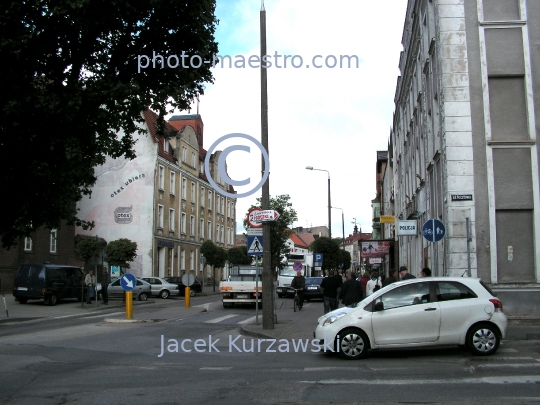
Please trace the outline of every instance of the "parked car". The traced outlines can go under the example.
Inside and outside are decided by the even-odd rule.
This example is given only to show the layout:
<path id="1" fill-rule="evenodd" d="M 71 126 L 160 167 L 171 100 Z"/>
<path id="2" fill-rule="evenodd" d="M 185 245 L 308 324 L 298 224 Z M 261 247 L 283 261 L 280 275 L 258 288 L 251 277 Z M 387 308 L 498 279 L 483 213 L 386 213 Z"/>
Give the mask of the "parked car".
<path id="1" fill-rule="evenodd" d="M 13 292 L 14 298 L 24 305 L 29 300 L 34 300 L 43 299 L 45 305 L 55 305 L 59 300 L 66 299 L 82 299 L 86 294 L 86 290 L 83 286 L 84 275 L 82 271 L 79 267 L 46 263 L 46 264 L 22 264 L 17 271 L 14 284 Z"/>
<path id="2" fill-rule="evenodd" d="M 136 286 L 132 291 L 133 295 L 133 299 L 137 299 L 140 301 L 146 301 L 151 295 L 151 285 L 147 282 L 140 279 L 136 279 Z M 122 280 L 118 279 L 109 284 L 107 291 L 109 299 L 112 298 L 123 298 L 124 294 L 124 290 L 121 285 L 121 281 Z M 101 290 L 98 284 L 98 298 L 101 299 Z"/>
<path id="3" fill-rule="evenodd" d="M 163 278 L 157 277 L 142 277 L 141 279 L 147 282 L 151 285 L 151 296 L 158 296 L 165 299 L 171 296 L 176 296 L 180 295 L 180 293 L 178 285 L 170 283 Z"/>
<path id="4" fill-rule="evenodd" d="M 330 347 L 342 357 L 348 359 L 365 358 L 369 349 L 399 348 L 429 346 L 461 345 L 468 347 L 474 355 L 490 355 L 496 352 L 507 331 L 507 319 L 503 311 L 502 303 L 482 281 L 476 278 L 436 277 L 413 279 L 394 283 L 382 288 L 354 306 L 337 309 L 319 318 L 314 336 L 326 350 Z"/>
<path id="5" fill-rule="evenodd" d="M 184 285 L 182 281 L 182 277 L 168 277 L 164 279 L 171 284 L 175 284 L 179 287 L 180 296 L 184 296 L 185 294 L 185 290 L 186 286 Z M 195 296 L 196 293 L 202 293 L 202 284 L 198 281 L 200 280 L 195 279 L 194 285 L 190 286 L 190 295 L 191 297 Z"/>
<path id="6" fill-rule="evenodd" d="M 304 293 L 304 300 L 308 301 L 311 299 L 323 299 L 323 296 L 320 289 L 321 282 L 322 284 L 323 277 L 308 277 L 305 282 L 306 286 Z"/>

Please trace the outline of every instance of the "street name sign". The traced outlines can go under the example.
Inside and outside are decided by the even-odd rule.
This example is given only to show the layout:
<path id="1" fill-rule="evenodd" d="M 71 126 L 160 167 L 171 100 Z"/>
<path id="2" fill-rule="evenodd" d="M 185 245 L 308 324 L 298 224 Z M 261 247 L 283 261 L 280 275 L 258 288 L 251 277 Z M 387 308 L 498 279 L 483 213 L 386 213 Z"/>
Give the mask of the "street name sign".
<path id="1" fill-rule="evenodd" d="M 422 230 L 423 235 L 428 241 L 433 242 L 438 242 L 444 237 L 445 233 L 445 228 L 444 224 L 440 221 L 436 219 L 430 219 L 424 223 Z"/>
<path id="2" fill-rule="evenodd" d="M 380 216 L 380 223 L 394 223 L 395 221 L 395 217 L 393 216 Z"/>
<path id="3" fill-rule="evenodd" d="M 260 211 L 254 214 L 254 221 L 260 221 L 265 222 L 274 221 L 278 219 L 280 215 L 277 211 L 273 210 L 263 210 L 265 211 Z"/>
<path id="4" fill-rule="evenodd" d="M 134 275 L 130 273 L 127 273 L 122 276 L 121 280 L 121 284 L 122 288 L 126 291 L 131 291 L 135 288 L 136 284 L 136 279 Z"/>
<path id="5" fill-rule="evenodd" d="M 248 236 L 262 236 L 263 234 L 263 229 L 261 228 L 248 228 L 247 233 Z"/>

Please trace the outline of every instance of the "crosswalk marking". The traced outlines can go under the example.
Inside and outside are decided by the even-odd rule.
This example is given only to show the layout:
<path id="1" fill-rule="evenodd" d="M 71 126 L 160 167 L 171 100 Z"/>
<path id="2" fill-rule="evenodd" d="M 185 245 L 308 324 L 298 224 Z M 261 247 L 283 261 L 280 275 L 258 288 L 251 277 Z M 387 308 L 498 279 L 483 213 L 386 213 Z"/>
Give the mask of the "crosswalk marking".
<path id="1" fill-rule="evenodd" d="M 222 371 L 227 371 L 232 369 L 232 367 L 203 367 L 198 370 Z"/>
<path id="2" fill-rule="evenodd" d="M 245 324 L 250 323 L 256 320 L 256 316 L 253 316 L 253 317 L 246 319 L 242 321 L 238 322 L 238 324 Z M 260 317 L 262 320 L 262 315 Z"/>
<path id="3" fill-rule="evenodd" d="M 222 321 L 239 315 L 235 314 L 230 314 L 225 316 L 213 319 L 205 322 L 206 323 L 217 323 Z"/>

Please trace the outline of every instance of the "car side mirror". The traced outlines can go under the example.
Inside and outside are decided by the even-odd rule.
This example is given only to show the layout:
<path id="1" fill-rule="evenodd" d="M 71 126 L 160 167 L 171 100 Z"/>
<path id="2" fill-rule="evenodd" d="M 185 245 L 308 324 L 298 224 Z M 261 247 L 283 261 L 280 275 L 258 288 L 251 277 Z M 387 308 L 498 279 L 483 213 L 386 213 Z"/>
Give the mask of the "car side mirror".
<path id="1" fill-rule="evenodd" d="M 384 303 L 382 302 L 377 302 L 374 307 L 375 311 L 383 311 L 384 309 Z"/>

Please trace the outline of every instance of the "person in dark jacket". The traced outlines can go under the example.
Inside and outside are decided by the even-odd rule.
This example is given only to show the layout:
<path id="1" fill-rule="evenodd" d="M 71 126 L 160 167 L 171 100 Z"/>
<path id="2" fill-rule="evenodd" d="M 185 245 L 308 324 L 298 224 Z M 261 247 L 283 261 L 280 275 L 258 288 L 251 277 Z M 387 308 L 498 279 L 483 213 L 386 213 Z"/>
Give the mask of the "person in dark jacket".
<path id="1" fill-rule="evenodd" d="M 389 272 L 389 277 L 386 278 L 383 283 L 383 287 L 387 286 L 388 285 L 397 281 L 397 269 L 390 269 Z"/>
<path id="2" fill-rule="evenodd" d="M 412 279 L 417 278 L 408 272 L 408 268 L 405 266 L 401 266 L 399 270 L 400 276 L 402 281 L 403 280 Z"/>
<path id="3" fill-rule="evenodd" d="M 323 295 L 324 309 L 325 314 L 338 308 L 338 297 L 342 286 L 341 277 L 337 276 L 337 271 L 334 271 L 334 276 L 325 277 L 322 281 L 320 288 Z"/>
<path id="4" fill-rule="evenodd" d="M 101 293 L 104 305 L 108 305 L 108 285 L 109 285 L 111 281 L 110 276 L 108 272 L 107 267 L 103 266 L 103 272 L 101 278 Z"/>
<path id="5" fill-rule="evenodd" d="M 348 274 L 348 279 L 342 286 L 340 297 L 344 305 L 350 305 L 355 304 L 361 301 L 363 297 L 362 291 L 362 287 L 360 282 L 356 280 L 356 276 L 353 272 Z"/>
<path id="6" fill-rule="evenodd" d="M 291 288 L 298 289 L 299 305 L 299 309 L 302 309 L 303 305 L 304 297 L 305 282 L 305 278 L 302 274 L 301 271 L 298 271 L 296 276 L 293 279 L 291 283 Z"/>

